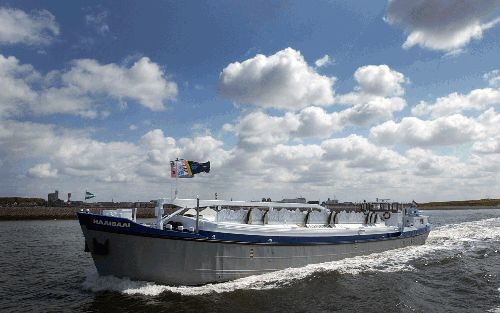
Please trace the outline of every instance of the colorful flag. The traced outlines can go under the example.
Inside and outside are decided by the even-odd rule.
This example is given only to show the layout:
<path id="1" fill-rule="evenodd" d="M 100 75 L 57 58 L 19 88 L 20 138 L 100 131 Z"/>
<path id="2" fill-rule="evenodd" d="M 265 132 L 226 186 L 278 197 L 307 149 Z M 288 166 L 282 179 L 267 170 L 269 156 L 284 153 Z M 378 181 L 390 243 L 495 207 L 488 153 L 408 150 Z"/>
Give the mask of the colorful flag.
<path id="1" fill-rule="evenodd" d="M 201 163 L 182 159 L 174 161 L 171 161 L 171 177 L 186 178 L 192 178 L 196 174 L 203 172 L 210 173 L 210 162 Z"/>
<path id="2" fill-rule="evenodd" d="M 95 197 L 96 196 L 92 193 L 87 191 L 85 193 L 85 200 L 87 200 Z"/>
<path id="3" fill-rule="evenodd" d="M 201 163 L 193 161 L 187 161 L 191 170 L 192 175 L 197 174 L 202 172 L 209 173 L 210 171 L 210 161 L 203 163 Z"/>
<path id="4" fill-rule="evenodd" d="M 171 176 L 172 178 L 177 177 L 177 171 L 176 166 L 174 161 L 170 161 L 171 169 Z"/>

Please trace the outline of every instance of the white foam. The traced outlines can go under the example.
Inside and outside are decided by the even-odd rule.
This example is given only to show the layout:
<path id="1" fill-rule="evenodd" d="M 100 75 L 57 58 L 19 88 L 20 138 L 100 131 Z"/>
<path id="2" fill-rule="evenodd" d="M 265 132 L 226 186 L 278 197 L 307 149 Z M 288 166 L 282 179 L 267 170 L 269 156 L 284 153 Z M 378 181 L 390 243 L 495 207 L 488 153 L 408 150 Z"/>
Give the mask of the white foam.
<path id="1" fill-rule="evenodd" d="M 336 261 L 318 264 L 313 264 L 300 268 L 292 268 L 260 275 L 252 276 L 228 282 L 194 287 L 186 286 L 168 286 L 148 282 L 134 281 L 127 279 L 120 279 L 112 276 L 100 277 L 95 273 L 89 273 L 82 287 L 93 292 L 110 291 L 115 291 L 127 294 L 139 294 L 149 296 L 155 296 L 165 292 L 170 292 L 185 295 L 198 295 L 231 292 L 236 290 L 253 289 L 261 290 L 282 287 L 319 272 L 337 272 L 341 274 L 348 274 L 355 275 L 366 272 L 398 272 L 415 270 L 410 261 L 421 259 L 433 259 L 443 255 L 443 252 L 450 251 L 454 253 L 457 251 L 462 252 L 468 249 L 472 249 L 477 245 L 483 245 L 488 242 L 494 242 L 500 240 L 500 217 L 477 221 L 445 225 L 432 230 L 426 244 L 422 246 L 415 246 Z"/>

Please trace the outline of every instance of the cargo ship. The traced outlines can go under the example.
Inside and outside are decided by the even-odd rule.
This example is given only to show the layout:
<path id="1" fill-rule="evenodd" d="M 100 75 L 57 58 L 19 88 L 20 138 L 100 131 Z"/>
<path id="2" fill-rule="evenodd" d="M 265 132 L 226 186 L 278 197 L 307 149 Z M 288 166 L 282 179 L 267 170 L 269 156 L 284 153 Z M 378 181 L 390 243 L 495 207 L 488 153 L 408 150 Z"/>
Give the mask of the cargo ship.
<path id="1" fill-rule="evenodd" d="M 98 272 L 102 276 L 110 275 L 171 285 L 198 285 L 227 281 L 284 269 L 331 261 L 415 245 L 423 245 L 431 229 L 428 217 L 421 214 L 415 204 L 387 203 L 363 203 L 357 211 L 336 211 L 316 204 L 187 199 L 158 199 L 155 210 L 156 220 L 151 223 L 139 223 L 136 218 L 136 209 L 104 210 L 99 214 L 82 211 L 77 214 L 85 240 L 85 250 L 91 254 Z M 167 215 L 164 208 L 169 208 L 172 213 Z"/>

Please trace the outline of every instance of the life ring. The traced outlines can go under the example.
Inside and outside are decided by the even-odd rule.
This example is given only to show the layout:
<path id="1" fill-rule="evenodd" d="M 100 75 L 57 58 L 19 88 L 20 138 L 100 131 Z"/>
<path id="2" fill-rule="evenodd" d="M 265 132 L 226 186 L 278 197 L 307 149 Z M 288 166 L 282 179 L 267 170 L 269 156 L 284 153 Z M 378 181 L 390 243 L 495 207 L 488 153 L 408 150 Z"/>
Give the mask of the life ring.
<path id="1" fill-rule="evenodd" d="M 384 211 L 383 217 L 385 220 L 389 219 L 391 216 L 390 212 L 386 211 L 385 213 Z"/>

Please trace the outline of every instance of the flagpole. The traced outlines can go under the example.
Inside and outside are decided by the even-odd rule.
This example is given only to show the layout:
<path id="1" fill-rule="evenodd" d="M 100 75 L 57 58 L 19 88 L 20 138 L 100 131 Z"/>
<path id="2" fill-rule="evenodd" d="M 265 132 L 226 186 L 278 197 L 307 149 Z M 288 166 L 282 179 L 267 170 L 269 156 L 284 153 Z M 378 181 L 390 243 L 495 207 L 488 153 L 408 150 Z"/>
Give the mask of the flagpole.
<path id="1" fill-rule="evenodd" d="M 176 175 L 175 180 L 176 178 L 175 183 L 175 190 L 174 199 L 177 199 L 178 189 L 178 160 L 180 159 L 176 158 L 175 163 Z"/>
<path id="2" fill-rule="evenodd" d="M 171 179 L 170 181 L 171 191 L 170 189 L 171 193 L 170 191 L 171 196 L 170 199 L 173 199 L 173 185 Z"/>

